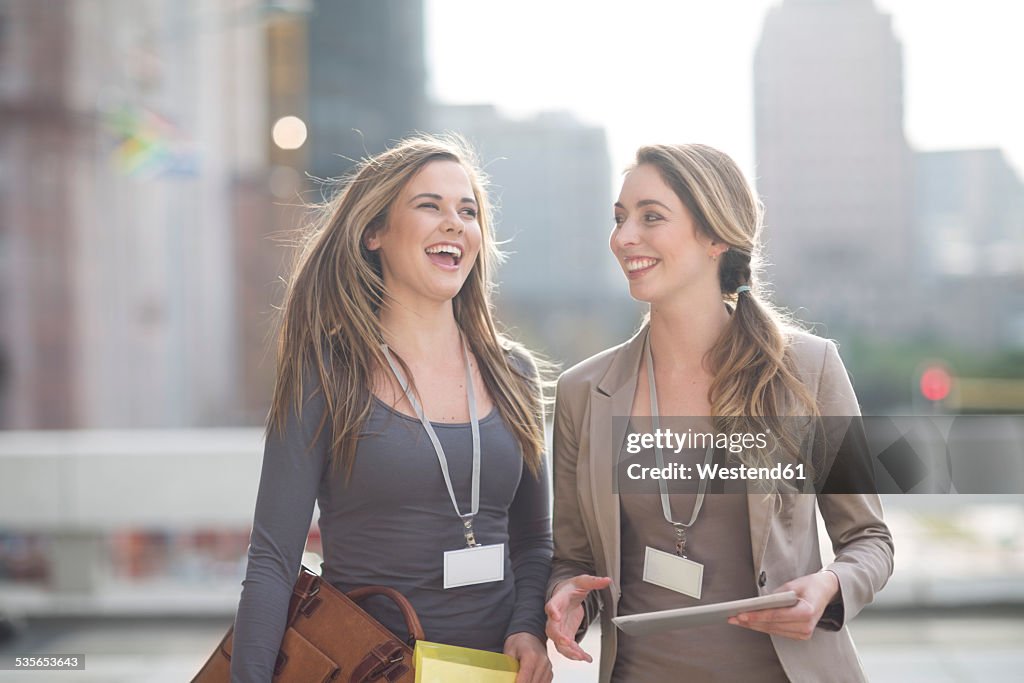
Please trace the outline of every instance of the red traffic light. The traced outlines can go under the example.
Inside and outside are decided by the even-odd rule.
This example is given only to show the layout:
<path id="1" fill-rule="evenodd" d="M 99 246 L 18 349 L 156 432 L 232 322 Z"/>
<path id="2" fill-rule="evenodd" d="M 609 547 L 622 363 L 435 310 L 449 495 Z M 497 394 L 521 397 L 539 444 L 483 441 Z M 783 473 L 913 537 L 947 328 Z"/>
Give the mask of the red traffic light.
<path id="1" fill-rule="evenodd" d="M 925 369 L 921 374 L 919 384 L 921 393 L 926 400 L 935 401 L 941 401 L 945 399 L 949 396 L 952 384 L 952 377 L 949 371 L 945 367 L 932 365 Z"/>

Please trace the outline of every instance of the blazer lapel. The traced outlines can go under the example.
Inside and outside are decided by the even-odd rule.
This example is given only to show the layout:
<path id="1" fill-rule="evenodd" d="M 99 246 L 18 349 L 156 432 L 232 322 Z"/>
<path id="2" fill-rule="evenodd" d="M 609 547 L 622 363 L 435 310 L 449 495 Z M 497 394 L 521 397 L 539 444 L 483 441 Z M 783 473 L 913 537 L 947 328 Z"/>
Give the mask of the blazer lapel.
<path id="1" fill-rule="evenodd" d="M 632 339 L 623 346 L 603 377 L 591 391 L 590 438 L 591 493 L 607 571 L 613 580 L 612 591 L 615 602 L 618 602 L 621 573 L 620 554 L 620 503 L 614 487 L 615 471 L 625 436 L 637 383 L 637 372 L 648 329 L 646 324 Z"/>
<path id="2" fill-rule="evenodd" d="M 748 512 L 754 575 L 756 582 L 761 570 L 771 531 L 771 524 L 777 499 L 779 494 L 775 493 L 767 493 L 759 487 L 759 482 L 755 480 L 748 480 L 747 485 Z"/>

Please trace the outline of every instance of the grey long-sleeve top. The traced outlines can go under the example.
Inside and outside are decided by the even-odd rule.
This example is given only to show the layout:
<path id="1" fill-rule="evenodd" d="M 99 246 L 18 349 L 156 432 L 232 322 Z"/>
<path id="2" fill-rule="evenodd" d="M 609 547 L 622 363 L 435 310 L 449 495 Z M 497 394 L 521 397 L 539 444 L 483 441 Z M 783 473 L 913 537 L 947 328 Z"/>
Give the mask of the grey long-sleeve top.
<path id="1" fill-rule="evenodd" d="M 323 577 L 343 592 L 367 584 L 383 584 L 401 591 L 416 608 L 428 640 L 501 652 L 506 636 L 525 631 L 544 639 L 544 597 L 552 552 L 547 468 L 536 478 L 525 467 L 519 446 L 496 408 L 479 420 L 482 451 L 480 509 L 473 526 L 478 544 L 505 543 L 505 581 L 443 590 L 443 551 L 466 547 L 462 524 L 454 511 L 433 447 L 419 421 L 396 411 L 375 397 L 358 448 L 351 479 L 346 484 L 342 470 L 328 467 L 328 427 L 314 440 L 324 409 L 324 399 L 318 391 L 303 408 L 301 422 L 293 413 L 283 431 L 268 434 L 242 593 L 236 617 L 231 672 L 232 683 L 269 682 L 285 626 L 287 607 L 310 525 L 314 499 L 318 502 L 324 558 Z M 453 487 L 462 512 L 470 507 L 472 454 L 470 425 L 433 423 L 448 460 Z M 375 596 L 361 606 L 400 637 L 408 635 L 400 614 L 390 601 Z"/>

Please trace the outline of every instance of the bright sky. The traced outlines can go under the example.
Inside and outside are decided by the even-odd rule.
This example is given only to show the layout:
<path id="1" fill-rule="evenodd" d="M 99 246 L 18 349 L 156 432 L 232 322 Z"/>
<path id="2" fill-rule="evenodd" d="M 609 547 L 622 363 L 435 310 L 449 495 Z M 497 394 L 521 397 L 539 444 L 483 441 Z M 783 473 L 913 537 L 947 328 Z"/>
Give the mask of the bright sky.
<path id="1" fill-rule="evenodd" d="M 719 2 L 644 0 L 619 1 L 520 0 L 498 3 L 475 0 L 426 0 L 428 66 L 431 96 L 446 103 L 492 103 L 511 116 L 526 116 L 541 110 L 564 109 L 607 130 L 614 169 L 627 166 L 636 147 L 647 142 L 704 142 L 725 149 L 752 175 L 753 160 L 752 60 L 766 10 L 781 0 L 723 0 Z M 1024 176 L 1024 41 L 1020 38 L 1024 4 L 1002 0 L 876 0 L 876 6 L 890 15 L 904 54 L 905 131 L 913 148 L 923 150 L 997 146 L 1003 148 L 1019 175 Z"/>

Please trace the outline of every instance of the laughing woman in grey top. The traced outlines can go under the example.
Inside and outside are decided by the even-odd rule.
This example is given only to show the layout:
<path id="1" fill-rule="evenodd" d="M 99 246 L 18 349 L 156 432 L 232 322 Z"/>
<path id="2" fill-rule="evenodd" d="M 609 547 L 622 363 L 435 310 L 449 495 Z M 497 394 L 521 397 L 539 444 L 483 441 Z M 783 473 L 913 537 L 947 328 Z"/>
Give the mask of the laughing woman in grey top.
<path id="1" fill-rule="evenodd" d="M 319 503 L 325 579 L 343 591 L 372 583 L 397 588 L 414 604 L 429 640 L 508 653 L 521 662 L 517 683 L 549 683 L 552 671 L 545 651 L 543 601 L 552 553 L 547 476 L 543 460 L 543 413 L 535 367 L 529 353 L 497 334 L 490 312 L 488 275 L 497 253 L 481 178 L 466 148 L 457 140 L 418 136 L 364 162 L 324 212 L 322 222 L 310 232 L 289 283 L 279 338 L 277 376 L 245 579 L 236 619 L 231 675 L 233 682 L 270 681 L 315 502 Z M 402 632 L 405 624 L 391 603 L 370 601 L 363 606 L 392 631 Z M 466 553 L 446 558 L 445 551 L 469 549 L 476 562 L 459 565 Z"/>

